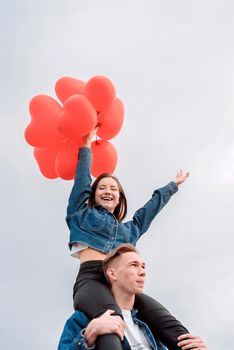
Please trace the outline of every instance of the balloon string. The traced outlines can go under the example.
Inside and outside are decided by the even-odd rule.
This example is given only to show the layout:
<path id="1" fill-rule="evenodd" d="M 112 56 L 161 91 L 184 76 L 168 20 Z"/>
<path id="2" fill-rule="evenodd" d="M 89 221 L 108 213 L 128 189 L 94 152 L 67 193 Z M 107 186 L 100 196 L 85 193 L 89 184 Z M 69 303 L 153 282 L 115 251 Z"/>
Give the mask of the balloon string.
<path id="1" fill-rule="evenodd" d="M 101 125 L 100 124 L 98 121 L 95 127 L 96 128 L 97 128 Z M 98 143 L 97 133 L 96 135 L 95 133 L 95 139 L 96 137 L 95 142 Z M 100 111 L 96 111 L 97 115 L 97 118 L 100 113 Z"/>
<path id="2" fill-rule="evenodd" d="M 95 138 L 96 138 L 95 142 L 98 143 L 97 133 L 96 135 L 95 133 Z M 100 125 L 100 123 L 97 123 L 96 127 L 98 128 Z"/>

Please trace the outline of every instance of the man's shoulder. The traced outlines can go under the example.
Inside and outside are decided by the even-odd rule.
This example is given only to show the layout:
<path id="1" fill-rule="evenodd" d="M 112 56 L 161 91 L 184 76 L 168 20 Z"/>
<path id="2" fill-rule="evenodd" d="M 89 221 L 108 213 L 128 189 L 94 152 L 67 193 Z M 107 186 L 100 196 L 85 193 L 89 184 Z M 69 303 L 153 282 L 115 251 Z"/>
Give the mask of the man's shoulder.
<path id="1" fill-rule="evenodd" d="M 79 310 L 76 310 L 67 320 L 65 326 L 65 328 L 70 327 L 74 328 L 79 327 L 81 330 L 81 328 L 85 328 L 90 321 L 86 314 Z"/>
<path id="2" fill-rule="evenodd" d="M 80 321 L 85 322 L 90 322 L 90 320 L 87 315 L 83 312 L 79 310 L 76 311 L 70 316 L 68 320 Z"/>
<path id="3" fill-rule="evenodd" d="M 66 350 L 70 349 L 71 350 L 78 349 L 79 344 L 83 344 L 83 345 L 79 347 L 81 349 L 86 349 L 87 347 L 85 338 L 83 334 L 84 329 L 86 328 L 89 322 L 89 318 L 82 312 L 80 311 L 75 311 L 67 320 L 64 326 L 63 331 L 60 338 L 57 350 Z"/>

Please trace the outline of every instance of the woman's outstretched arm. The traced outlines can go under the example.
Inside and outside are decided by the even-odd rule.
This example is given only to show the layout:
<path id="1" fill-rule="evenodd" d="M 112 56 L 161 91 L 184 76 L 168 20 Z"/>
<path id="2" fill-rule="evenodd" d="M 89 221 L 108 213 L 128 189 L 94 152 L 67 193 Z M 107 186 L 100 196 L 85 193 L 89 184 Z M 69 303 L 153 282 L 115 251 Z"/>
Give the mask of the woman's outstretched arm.
<path id="1" fill-rule="evenodd" d="M 170 199 L 178 190 L 178 186 L 182 184 L 188 177 L 190 173 L 183 173 L 181 170 L 177 172 L 175 181 L 172 181 L 165 186 L 154 191 L 152 197 L 149 201 L 145 203 L 145 205 L 136 211 L 133 217 L 133 223 L 138 227 L 139 235 L 136 239 L 138 239 L 141 235 L 147 231 L 152 221 L 155 217 L 163 208 L 167 204 Z"/>

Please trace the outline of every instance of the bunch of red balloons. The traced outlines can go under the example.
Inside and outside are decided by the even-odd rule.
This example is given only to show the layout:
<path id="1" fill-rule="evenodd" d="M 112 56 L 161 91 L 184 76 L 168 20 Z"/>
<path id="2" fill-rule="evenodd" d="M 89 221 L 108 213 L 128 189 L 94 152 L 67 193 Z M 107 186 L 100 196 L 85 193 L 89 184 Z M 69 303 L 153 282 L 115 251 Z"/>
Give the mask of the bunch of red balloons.
<path id="1" fill-rule="evenodd" d="M 58 80 L 55 85 L 55 92 L 61 104 L 51 96 L 45 95 L 37 95 L 32 98 L 29 105 L 31 120 L 25 131 L 25 139 L 34 149 L 33 153 L 42 174 L 47 178 L 54 179 L 59 177 L 66 180 L 74 179 L 76 167 L 78 160 L 78 151 L 83 143 L 83 136 L 87 134 L 98 126 L 97 136 L 100 138 L 92 142 L 92 164 L 91 171 L 92 175 L 96 177 L 102 173 L 106 172 L 113 173 L 117 164 L 118 155 L 115 147 L 109 140 L 115 137 L 119 132 L 122 126 L 124 117 L 124 107 L 122 101 L 116 97 L 116 90 L 112 82 L 107 78 L 103 76 L 95 76 L 86 82 L 72 77 L 63 77 Z"/>

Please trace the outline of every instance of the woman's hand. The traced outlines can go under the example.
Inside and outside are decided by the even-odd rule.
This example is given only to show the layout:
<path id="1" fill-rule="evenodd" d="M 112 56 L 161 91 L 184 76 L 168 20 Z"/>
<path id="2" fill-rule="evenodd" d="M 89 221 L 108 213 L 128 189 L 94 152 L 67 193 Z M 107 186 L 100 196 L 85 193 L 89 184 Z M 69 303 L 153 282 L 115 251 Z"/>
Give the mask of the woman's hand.
<path id="1" fill-rule="evenodd" d="M 196 350 L 208 350 L 208 348 L 207 346 L 201 338 L 201 337 L 190 334 L 184 334 L 178 337 L 179 342 L 177 345 L 183 350 L 187 350 L 191 349 Z"/>
<path id="2" fill-rule="evenodd" d="M 176 181 L 175 181 L 177 186 L 178 186 L 184 182 L 188 177 L 189 176 L 189 172 L 183 173 L 183 171 L 181 170 L 179 170 L 176 175 Z"/>
<path id="3" fill-rule="evenodd" d="M 95 129 L 94 129 L 88 134 L 83 137 L 83 147 L 86 147 L 91 148 L 91 143 L 94 135 L 96 135 L 98 128 L 98 126 L 96 126 Z"/>

